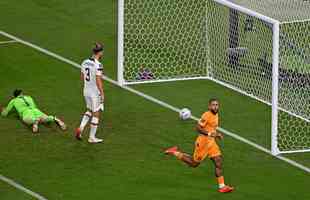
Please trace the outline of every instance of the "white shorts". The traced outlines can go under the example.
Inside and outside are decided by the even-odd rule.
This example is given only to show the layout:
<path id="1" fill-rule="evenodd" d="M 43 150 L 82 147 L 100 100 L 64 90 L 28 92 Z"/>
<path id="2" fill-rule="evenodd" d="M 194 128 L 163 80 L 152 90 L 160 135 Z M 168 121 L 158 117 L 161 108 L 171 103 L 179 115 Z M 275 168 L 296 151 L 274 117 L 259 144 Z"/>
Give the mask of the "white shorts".
<path id="1" fill-rule="evenodd" d="M 104 111 L 104 106 L 103 101 L 101 97 L 101 96 L 96 97 L 92 97 L 84 96 L 87 108 L 89 110 L 93 112 Z"/>

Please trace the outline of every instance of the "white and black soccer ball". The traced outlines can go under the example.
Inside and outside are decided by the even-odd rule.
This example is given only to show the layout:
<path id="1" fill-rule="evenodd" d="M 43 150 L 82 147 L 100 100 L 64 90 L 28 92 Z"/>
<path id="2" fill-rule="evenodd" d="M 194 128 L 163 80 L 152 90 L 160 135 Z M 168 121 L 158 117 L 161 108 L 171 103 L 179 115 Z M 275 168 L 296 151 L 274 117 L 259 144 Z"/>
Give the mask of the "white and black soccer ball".
<path id="1" fill-rule="evenodd" d="M 180 110 L 179 115 L 180 119 L 185 120 L 192 118 L 191 117 L 191 112 L 188 108 L 184 108 Z"/>

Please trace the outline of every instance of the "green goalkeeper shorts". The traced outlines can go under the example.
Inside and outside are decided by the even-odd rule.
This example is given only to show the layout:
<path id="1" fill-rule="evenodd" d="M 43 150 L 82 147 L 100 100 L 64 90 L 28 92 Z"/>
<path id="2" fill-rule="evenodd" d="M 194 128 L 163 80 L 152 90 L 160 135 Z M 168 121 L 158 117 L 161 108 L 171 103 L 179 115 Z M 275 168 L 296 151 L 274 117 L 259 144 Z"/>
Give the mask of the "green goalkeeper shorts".
<path id="1" fill-rule="evenodd" d="M 39 110 L 35 108 L 34 109 L 30 109 L 23 112 L 22 119 L 26 124 L 30 125 L 41 119 L 43 120 L 47 118 L 48 118 L 48 116 Z"/>

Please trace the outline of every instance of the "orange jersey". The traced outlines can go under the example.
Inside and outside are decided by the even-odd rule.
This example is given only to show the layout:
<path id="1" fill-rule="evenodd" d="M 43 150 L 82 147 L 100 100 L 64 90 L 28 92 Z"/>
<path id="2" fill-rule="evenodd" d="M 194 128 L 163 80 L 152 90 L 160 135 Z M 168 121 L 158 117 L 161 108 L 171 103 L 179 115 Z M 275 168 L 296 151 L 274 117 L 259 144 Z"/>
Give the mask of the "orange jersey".
<path id="1" fill-rule="evenodd" d="M 214 137 L 207 137 L 204 135 L 200 134 L 197 138 L 195 143 L 195 147 L 193 157 L 196 162 L 200 162 L 204 160 L 207 157 L 211 158 L 222 155 L 219 147 L 216 142 Z M 202 116 L 198 123 L 203 129 L 209 133 L 216 132 L 216 130 L 219 124 L 219 119 L 218 114 L 214 115 L 211 111 L 206 111 Z"/>
<path id="2" fill-rule="evenodd" d="M 214 132 L 216 132 L 216 130 L 219 125 L 219 119 L 218 114 L 214 114 L 210 111 L 208 111 L 204 113 L 203 114 L 200 120 L 199 119 L 199 124 L 203 129 L 209 133 Z"/>

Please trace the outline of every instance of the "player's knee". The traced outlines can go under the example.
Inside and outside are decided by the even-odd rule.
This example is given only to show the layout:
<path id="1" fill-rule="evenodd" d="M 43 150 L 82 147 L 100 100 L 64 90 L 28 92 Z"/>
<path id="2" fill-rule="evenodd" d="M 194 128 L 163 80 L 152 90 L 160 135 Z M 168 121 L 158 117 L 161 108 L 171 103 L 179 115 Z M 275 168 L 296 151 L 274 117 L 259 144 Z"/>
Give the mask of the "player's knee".
<path id="1" fill-rule="evenodd" d="M 99 110 L 98 112 L 94 112 L 93 111 L 92 116 L 98 118 L 99 120 L 100 114 Z"/>
<path id="2" fill-rule="evenodd" d="M 195 168 L 196 168 L 201 164 L 199 163 L 193 163 L 192 167 Z"/>
<path id="3" fill-rule="evenodd" d="M 89 117 L 93 116 L 92 115 L 92 112 L 88 110 L 83 114 Z"/>
<path id="4" fill-rule="evenodd" d="M 191 166 L 194 168 L 197 168 L 200 164 L 200 162 L 193 161 Z"/>
<path id="5" fill-rule="evenodd" d="M 99 118 L 95 117 L 92 117 L 91 122 L 92 125 L 98 125 L 99 123 Z"/>

